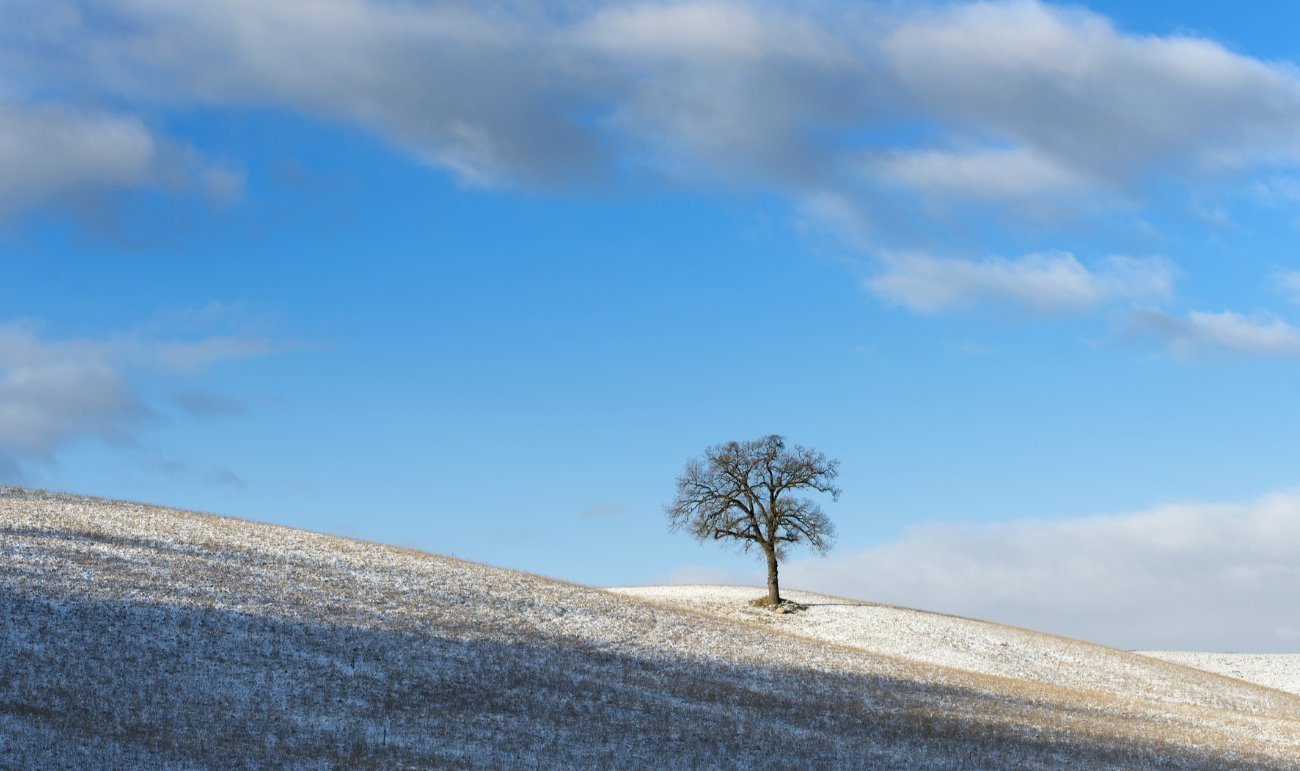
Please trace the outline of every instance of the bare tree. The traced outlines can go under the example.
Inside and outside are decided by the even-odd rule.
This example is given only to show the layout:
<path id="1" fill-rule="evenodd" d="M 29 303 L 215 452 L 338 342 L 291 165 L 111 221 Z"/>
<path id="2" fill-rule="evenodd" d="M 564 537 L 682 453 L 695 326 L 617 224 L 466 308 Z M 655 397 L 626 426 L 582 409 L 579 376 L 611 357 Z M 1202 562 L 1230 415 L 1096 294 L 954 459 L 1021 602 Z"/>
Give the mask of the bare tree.
<path id="1" fill-rule="evenodd" d="M 745 551 L 757 546 L 766 556 L 768 577 L 768 603 L 779 605 L 778 560 L 784 556 L 787 545 L 805 543 L 824 554 L 830 547 L 834 534 L 833 525 L 817 503 L 794 494 L 805 489 L 828 494 L 836 500 L 841 491 L 832 483 L 838 474 L 838 460 L 829 460 L 822 453 L 797 445 L 788 450 L 783 436 L 773 435 L 752 441 L 726 443 L 707 448 L 702 459 L 691 459 L 676 481 L 676 498 L 665 508 L 672 530 L 684 529 L 698 540 L 736 539 Z"/>

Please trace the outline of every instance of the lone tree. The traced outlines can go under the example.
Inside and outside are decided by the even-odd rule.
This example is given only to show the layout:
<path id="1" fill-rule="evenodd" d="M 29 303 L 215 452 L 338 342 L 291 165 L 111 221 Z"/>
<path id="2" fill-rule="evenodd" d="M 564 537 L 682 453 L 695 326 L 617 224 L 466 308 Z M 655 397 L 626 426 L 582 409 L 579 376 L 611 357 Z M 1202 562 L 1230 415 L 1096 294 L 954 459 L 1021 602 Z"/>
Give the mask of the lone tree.
<path id="1" fill-rule="evenodd" d="M 672 530 L 684 529 L 698 540 L 736 539 L 746 552 L 757 546 L 767 558 L 768 605 L 779 606 L 778 559 L 784 557 L 787 545 L 805 542 L 822 554 L 829 550 L 834 534 L 833 524 L 814 501 L 795 495 L 800 491 L 817 491 L 837 499 L 841 491 L 832 483 L 838 474 L 838 460 L 828 460 L 824 454 L 798 445 L 789 450 L 783 436 L 771 435 L 758 440 L 720 444 L 707 449 L 702 459 L 691 459 L 676 481 L 676 498 L 665 508 Z"/>

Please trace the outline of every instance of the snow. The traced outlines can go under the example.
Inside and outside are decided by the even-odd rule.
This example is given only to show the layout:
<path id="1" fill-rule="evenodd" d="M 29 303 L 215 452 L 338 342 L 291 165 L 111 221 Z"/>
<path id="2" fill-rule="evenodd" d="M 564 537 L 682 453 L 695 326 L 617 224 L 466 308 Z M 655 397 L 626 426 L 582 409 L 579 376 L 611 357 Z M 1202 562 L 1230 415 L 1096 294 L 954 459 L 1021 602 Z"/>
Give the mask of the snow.
<path id="1" fill-rule="evenodd" d="M 1142 651 L 1143 655 L 1186 666 L 1193 667 L 1300 695 L 1300 654 L 1255 654 L 1154 651 Z"/>
<path id="2" fill-rule="evenodd" d="M 977 620 L 800 591 L 783 591 L 782 597 L 807 606 L 807 611 L 782 616 L 750 605 L 748 601 L 767 594 L 763 587 L 678 585 L 612 588 L 613 593 L 690 609 L 727 619 L 761 624 L 786 632 L 885 655 L 977 673 L 1092 690 L 1124 689 L 1128 693 L 1155 700 L 1202 703 L 1223 686 L 1219 678 L 1199 677 L 1178 667 L 1152 666 L 1151 657 L 1297 693 L 1300 657 L 1250 657 L 1179 653 L 1131 653 L 1089 643 Z"/>
<path id="3" fill-rule="evenodd" d="M 649 600 L 408 550 L 225 518 L 127 503 L 0 487 L 0 767 L 82 768 L 87 767 L 744 767 L 999 768 L 1284 767 L 1300 756 L 1300 697 L 1160 661 L 1065 641 L 1053 649 L 1028 632 L 972 626 L 951 645 L 921 615 L 903 641 L 862 643 L 875 622 L 858 617 L 858 644 L 841 638 L 847 612 L 817 606 L 788 618 L 735 607 L 728 597 L 683 606 L 661 596 Z M 1086 674 L 1091 655 L 1106 674 Z M 1053 650 L 1055 663 L 1035 662 Z"/>

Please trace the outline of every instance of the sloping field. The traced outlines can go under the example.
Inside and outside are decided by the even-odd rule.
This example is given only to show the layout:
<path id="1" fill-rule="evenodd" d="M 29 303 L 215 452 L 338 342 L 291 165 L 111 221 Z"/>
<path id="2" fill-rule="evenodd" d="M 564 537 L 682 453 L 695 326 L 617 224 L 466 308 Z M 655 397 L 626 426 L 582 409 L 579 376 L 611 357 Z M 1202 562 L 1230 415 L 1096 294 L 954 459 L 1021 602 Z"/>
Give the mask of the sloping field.
<path id="1" fill-rule="evenodd" d="M 544 766 L 693 767 L 1173 768 L 1292 767 L 1300 754 L 1300 697 L 1151 660 L 1122 686 L 1052 682 L 941 666 L 923 656 L 891 655 L 798 634 L 763 621 L 737 620 L 442 557 L 253 523 L 129 504 L 0 487 L 0 767 L 59 768 L 181 766 L 260 767 Z"/>
<path id="2" fill-rule="evenodd" d="M 1141 651 L 1142 655 L 1200 669 L 1300 695 L 1300 654 L 1255 654 L 1154 651 Z"/>
<path id="3" fill-rule="evenodd" d="M 1260 656 L 1167 652 L 1127 652 L 1085 642 L 977 620 L 798 591 L 783 591 L 783 597 L 807 606 L 806 611 L 781 616 L 749 605 L 748 601 L 766 594 L 766 588 L 727 586 L 654 586 L 609 589 L 615 593 L 733 620 L 761 624 L 780 631 L 858 648 L 870 652 L 996 676 L 1096 691 L 1136 694 L 1148 699 L 1193 704 L 1215 703 L 1225 686 L 1221 674 L 1300 695 L 1300 656 Z M 1180 666 L 1163 666 L 1152 657 Z"/>

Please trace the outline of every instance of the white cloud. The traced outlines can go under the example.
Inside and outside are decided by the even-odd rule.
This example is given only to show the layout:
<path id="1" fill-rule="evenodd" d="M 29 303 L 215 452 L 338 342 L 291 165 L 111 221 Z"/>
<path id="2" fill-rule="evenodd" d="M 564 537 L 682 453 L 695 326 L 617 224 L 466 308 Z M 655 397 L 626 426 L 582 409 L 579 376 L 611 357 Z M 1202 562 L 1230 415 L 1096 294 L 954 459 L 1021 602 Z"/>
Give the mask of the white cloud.
<path id="1" fill-rule="evenodd" d="M 1110 301 L 1125 299 L 1166 299 L 1172 294 L 1174 269 L 1164 260 L 1112 256 L 1091 269 L 1067 253 L 1045 254 L 1035 253 L 1014 259 L 995 257 L 979 260 L 939 258 L 918 254 L 887 255 L 883 260 L 883 270 L 866 282 L 867 288 L 877 295 L 915 311 L 928 313 L 992 303 L 1008 303 L 1044 313 L 1080 312 Z"/>
<path id="2" fill-rule="evenodd" d="M 948 195 L 971 198 L 1000 199 L 1026 198 L 1048 194 L 1062 194 L 1086 191 L 1092 184 L 1087 176 L 1064 166 L 1058 161 L 1026 148 L 980 149 L 960 152 L 939 150 L 896 151 L 868 162 L 873 174 L 886 184 L 911 189 L 927 195 Z"/>
<path id="3" fill-rule="evenodd" d="M 814 18 L 779 13 L 744 3 L 707 1 L 680 3 L 646 3 L 629 6 L 609 6 L 601 9 L 574 29 L 571 39 L 613 55 L 669 60 L 705 59 L 724 64 L 779 56 L 798 60 L 846 63 L 853 60 L 852 54 Z"/>
<path id="4" fill-rule="evenodd" d="M 0 467 L 14 477 L 22 461 L 49 461 L 64 447 L 92 438 L 112 443 L 130 442 L 152 414 L 142 380 L 148 377 L 191 377 L 219 363 L 267 354 L 280 348 L 266 339 L 224 336 L 172 341 L 134 333 L 105 338 L 46 339 L 29 321 L 0 324 Z"/>
<path id="5" fill-rule="evenodd" d="M 149 413 L 122 372 L 110 363 L 97 347 L 75 344 L 42 344 L 24 330 L 0 329 L 0 455 L 47 457 L 56 449 L 78 438 L 91 436 L 110 441 L 120 440 Z"/>
<path id="6" fill-rule="evenodd" d="M 0 102 L 0 215 L 9 214 L 51 201 L 65 194 L 130 190 L 148 187 L 174 187 L 195 188 L 222 199 L 236 195 L 243 182 L 236 173 L 207 162 L 197 154 L 155 137 L 139 120 L 131 116 L 77 110 L 55 105 L 23 105 Z"/>
<path id="7" fill-rule="evenodd" d="M 930 8 L 873 9 L 830 4 L 751 4 L 714 0 L 617 4 L 560 3 L 541 7 L 510 2 L 402 4 L 350 0 L 268 3 L 255 0 L 196 0 L 182 4 L 133 0 L 89 13 L 71 1 L 55 14 L 39 3 L 14 9 L 8 33 L 0 32 L 0 58 L 34 90 L 46 92 L 98 90 L 130 102 L 276 106 L 366 127 L 474 184 L 562 186 L 590 174 L 620 173 L 649 162 L 652 170 L 733 179 L 802 196 L 828 185 L 846 194 L 863 180 L 843 178 L 865 151 L 886 159 L 865 174 L 922 190 L 996 198 L 1132 182 L 1155 170 L 1184 173 L 1300 159 L 1300 84 L 1292 68 L 1241 55 L 1198 37 L 1124 35 L 1098 14 L 1028 2 L 982 3 Z M 941 129 L 921 136 L 892 130 L 920 123 Z"/>
<path id="8" fill-rule="evenodd" d="M 926 5 L 650 0 L 633 4 L 478 2 L 393 3 L 376 0 L 315 0 L 307 2 L 129 0 L 109 5 L 67 1 L 16 4 L 0 34 L 0 142 L 0 217 L 88 191 L 178 186 L 229 195 L 239 191 L 240 177 L 159 134 L 138 117 L 177 107 L 228 110 L 267 107 L 358 127 L 475 187 L 555 190 L 631 182 L 733 189 L 783 196 L 801 209 L 801 216 L 865 251 L 943 249 L 953 232 L 943 220 L 968 221 L 967 200 L 995 209 L 998 224 L 1089 216 L 1115 205 L 1132 208 L 1169 179 L 1195 180 L 1213 200 L 1214 181 L 1245 172 L 1270 181 L 1258 196 L 1290 205 L 1287 169 L 1300 162 L 1300 77 L 1293 66 L 1236 53 L 1213 41 L 1184 35 L 1128 35 L 1094 12 L 1027 1 Z M 1169 296 L 1173 271 L 1163 262 L 1115 259 L 1086 265 L 1066 253 L 961 262 L 920 255 L 890 257 L 868 286 L 889 300 L 925 313 L 997 302 L 1044 312 L 1076 312 L 1118 300 L 1161 301 Z M 54 101 L 112 105 L 112 111 L 57 106 Z"/>
<path id="9" fill-rule="evenodd" d="M 609 6 L 577 26 L 570 37 L 579 56 L 589 57 L 609 79 L 602 83 L 601 101 L 608 105 L 610 118 L 606 123 L 622 152 L 621 164 L 678 181 L 770 186 L 795 194 L 833 170 L 838 161 L 824 142 L 832 134 L 848 130 L 871 114 L 877 93 L 878 70 L 862 66 L 862 43 L 832 28 L 828 19 L 791 9 L 730 2 L 646 3 L 631 7 Z"/>
<path id="10" fill-rule="evenodd" d="M 25 200 L 44 200 L 65 190 L 82 186 L 133 187 L 142 184 L 148 176 L 156 153 L 155 140 L 139 121 L 129 117 L 83 114 L 55 107 L 21 109 L 12 105 L 0 105 L 0 187 L 0 207 L 8 209 Z"/>
<path id="11" fill-rule="evenodd" d="M 1217 312 L 1191 312 L 1182 317 L 1150 309 L 1134 311 L 1130 321 L 1130 334 L 1139 337 L 1153 337 L 1167 346 L 1174 355 L 1186 358 L 1218 355 L 1300 357 L 1300 329 L 1274 316 L 1267 314 L 1248 316 L 1229 311 Z"/>
<path id="12" fill-rule="evenodd" d="M 508 184 L 561 185 L 590 171 L 602 151 L 589 125 L 591 111 L 599 106 L 601 75 L 583 58 L 553 44 L 557 23 L 544 11 L 514 4 L 390 3 L 355 0 L 267 3 L 256 0 L 197 0 L 183 5 L 137 0 L 83 15 L 84 24 L 62 36 L 63 54 L 83 63 L 85 71 L 76 73 L 115 95 L 141 103 L 204 104 L 226 107 L 269 106 L 357 125 L 385 137 L 423 161 L 451 168 L 466 184 L 496 186 Z"/>
<path id="13" fill-rule="evenodd" d="M 1300 493 L 1285 493 L 1242 504 L 1171 505 L 1126 515 L 984 524 L 937 524 L 913 529 L 897 540 L 855 553 L 822 560 L 803 559 L 782 565 L 783 585 L 996 621 L 1127 648 L 1280 651 L 1293 649 L 1295 587 L 1300 584 Z"/>
<path id="14" fill-rule="evenodd" d="M 916 14 L 893 30 L 881 48 L 904 85 L 933 113 L 977 133 L 990 134 L 1068 169 L 1081 169 L 1123 185 L 1155 168 L 1186 173 L 1296 157 L 1300 150 L 1295 127 L 1300 117 L 1300 83 L 1293 69 L 1237 54 L 1210 40 L 1186 36 L 1138 36 L 1119 33 L 1105 17 L 1077 8 L 1057 8 L 1035 2 L 970 3 Z"/>

